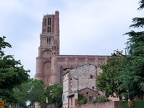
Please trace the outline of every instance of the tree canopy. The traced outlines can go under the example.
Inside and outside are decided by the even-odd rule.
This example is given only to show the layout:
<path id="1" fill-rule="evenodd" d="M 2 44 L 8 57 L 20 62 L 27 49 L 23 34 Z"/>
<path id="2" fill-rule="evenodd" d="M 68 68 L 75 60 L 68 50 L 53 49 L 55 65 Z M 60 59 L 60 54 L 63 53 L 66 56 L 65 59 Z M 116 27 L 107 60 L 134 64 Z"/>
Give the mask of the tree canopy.
<path id="1" fill-rule="evenodd" d="M 56 107 L 61 107 L 62 105 L 62 86 L 61 84 L 57 84 L 51 85 L 46 88 L 44 85 L 43 81 L 41 80 L 31 79 L 30 78 L 27 82 L 23 83 L 20 85 L 14 88 L 12 93 L 14 94 L 11 96 L 15 97 L 15 103 L 20 103 L 18 104 L 24 107 L 26 107 L 26 102 L 28 101 L 30 102 L 30 106 L 33 106 L 35 102 L 38 102 L 41 107 L 44 107 L 48 105 Z M 47 101 L 46 103 L 46 99 L 47 97 Z"/>
<path id="2" fill-rule="evenodd" d="M 60 107 L 62 106 L 62 100 L 63 88 L 61 84 L 53 84 L 55 85 L 51 85 L 47 87 L 46 91 L 46 95 L 48 98 L 48 103 L 49 105 L 53 105 L 59 108 Z"/>
<path id="3" fill-rule="evenodd" d="M 1 98 L 6 99 L 4 100 L 10 101 L 11 97 L 12 97 L 11 93 L 13 88 L 19 85 L 28 80 L 29 76 L 28 71 L 29 73 L 29 70 L 25 70 L 23 66 L 20 61 L 21 60 L 15 60 L 13 55 L 5 55 L 4 51 L 2 50 L 7 47 L 11 48 L 11 45 L 7 42 L 5 40 L 6 37 L 2 36 L 4 37 L 0 37 L 0 94 Z"/>
<path id="4" fill-rule="evenodd" d="M 126 33 L 129 37 L 127 44 L 128 54 L 126 57 L 126 64 L 122 72 L 121 78 L 120 79 L 122 82 L 123 87 L 128 90 L 131 98 L 137 97 L 141 98 L 144 93 L 144 90 L 142 85 L 144 84 L 144 33 L 143 29 L 144 25 L 144 17 L 136 17 L 132 19 L 132 23 L 133 22 L 130 26 L 130 27 L 137 28 L 141 28 L 142 31 L 140 31 L 140 29 L 137 31 L 132 30 L 132 31 Z M 140 7 L 138 9 L 140 10 L 144 8 L 144 0 L 142 0 L 138 3 L 140 3 Z"/>
<path id="5" fill-rule="evenodd" d="M 44 100 L 46 96 L 45 96 L 44 92 L 45 94 L 45 90 L 44 86 L 43 81 L 34 79 L 30 79 L 26 82 L 25 82 L 18 86 L 13 89 L 13 97 L 15 97 L 16 101 L 17 99 L 16 103 L 20 103 L 18 104 L 24 107 L 26 107 L 26 102 L 29 101 L 31 106 L 33 106 L 34 102 L 36 102 L 40 103 L 41 106 L 44 106 L 45 104 L 45 100 Z"/>
<path id="6" fill-rule="evenodd" d="M 123 67 L 125 61 L 124 57 L 118 54 L 119 53 L 115 53 L 108 59 L 107 64 L 104 64 L 100 66 L 103 71 L 101 74 L 96 77 L 96 85 L 98 90 L 105 92 L 105 94 L 108 98 L 110 96 L 115 97 L 119 97 L 120 99 L 122 98 L 121 95 L 121 93 L 125 90 L 121 89 L 120 91 L 119 86 L 122 83 L 119 80 L 120 73 Z M 117 52 L 119 52 L 118 50 Z"/>
<path id="7" fill-rule="evenodd" d="M 34 79 L 32 80 L 31 81 L 31 86 L 29 88 L 29 92 L 28 90 L 29 97 L 28 98 L 31 103 L 32 106 L 34 102 L 37 102 L 41 104 L 42 106 L 44 102 L 45 104 L 45 97 L 46 99 L 45 92 L 45 88 L 44 84 L 42 80 L 38 80 Z"/>
<path id="8" fill-rule="evenodd" d="M 112 97 L 114 93 L 119 97 L 125 96 L 125 98 L 127 98 L 129 94 L 130 96 L 130 98 L 136 98 L 134 97 L 142 98 L 144 93 L 144 29 L 143 31 L 144 25 L 144 17 L 136 17 L 132 19 L 132 23 L 130 26 L 136 29 L 136 28 L 140 29 L 136 31 L 131 31 L 124 34 L 129 36 L 127 43 L 127 47 L 128 55 L 126 55 L 122 57 L 113 57 L 113 56 L 109 58 L 107 64 L 102 65 L 101 67 L 103 71 L 103 73 L 98 76 L 96 81 L 98 89 L 105 92 L 107 96 L 111 95 Z M 139 5 L 140 3 L 138 10 L 142 10 L 144 7 L 144 0 L 140 0 Z"/>

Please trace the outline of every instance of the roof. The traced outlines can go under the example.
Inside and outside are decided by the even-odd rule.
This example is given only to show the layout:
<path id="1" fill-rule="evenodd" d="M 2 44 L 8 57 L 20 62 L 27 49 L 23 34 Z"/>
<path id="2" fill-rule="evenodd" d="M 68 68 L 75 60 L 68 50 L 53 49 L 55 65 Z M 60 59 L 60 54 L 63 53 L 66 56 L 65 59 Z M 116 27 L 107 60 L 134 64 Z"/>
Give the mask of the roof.
<path id="1" fill-rule="evenodd" d="M 70 97 L 74 96 L 74 93 L 70 94 L 66 97 Z"/>
<path id="2" fill-rule="evenodd" d="M 80 91 L 81 91 L 85 89 L 88 89 L 94 92 L 99 92 L 90 88 L 87 87 L 79 90 Z"/>

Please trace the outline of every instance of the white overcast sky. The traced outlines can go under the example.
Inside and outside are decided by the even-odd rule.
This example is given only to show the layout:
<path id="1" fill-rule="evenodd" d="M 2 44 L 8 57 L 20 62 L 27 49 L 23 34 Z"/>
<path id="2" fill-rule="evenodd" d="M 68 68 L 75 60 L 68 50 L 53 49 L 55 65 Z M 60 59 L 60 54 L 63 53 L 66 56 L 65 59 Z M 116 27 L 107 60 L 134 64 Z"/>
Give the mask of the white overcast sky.
<path id="1" fill-rule="evenodd" d="M 30 75 L 33 78 L 35 74 L 36 60 L 38 53 L 38 47 L 40 42 L 39 37 L 41 32 L 41 28 L 42 18 L 44 14 L 53 14 L 57 9 L 60 13 L 60 53 L 67 55 L 110 55 L 113 51 L 117 49 L 122 50 L 125 48 L 125 43 L 128 37 L 123 35 L 125 33 L 131 30 L 129 26 L 131 23 L 133 17 L 142 16 L 142 11 L 137 11 L 138 5 L 139 0 L 0 0 L 0 36 L 6 36 L 6 40 L 12 45 L 12 49 L 5 49 L 4 51 L 8 54 L 14 55 L 15 60 L 20 60 L 26 70 L 28 69 L 31 70 Z"/>

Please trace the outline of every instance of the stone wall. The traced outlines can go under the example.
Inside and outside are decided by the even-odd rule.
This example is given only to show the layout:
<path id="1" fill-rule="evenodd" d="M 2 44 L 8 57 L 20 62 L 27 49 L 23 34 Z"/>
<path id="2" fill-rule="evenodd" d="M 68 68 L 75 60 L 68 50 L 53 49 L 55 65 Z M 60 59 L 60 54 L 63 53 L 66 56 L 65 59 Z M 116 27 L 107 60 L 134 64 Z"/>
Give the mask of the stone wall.
<path id="1" fill-rule="evenodd" d="M 92 104 L 94 103 L 88 103 L 83 105 L 79 105 L 79 107 L 77 108 L 121 108 L 121 105 L 119 101 L 113 101 L 109 102 L 99 103 Z"/>
<path id="2" fill-rule="evenodd" d="M 97 69 L 95 65 L 88 64 L 84 65 L 75 69 L 70 70 L 70 75 L 72 78 L 71 82 L 72 84 L 71 88 L 74 93 L 76 87 L 77 89 L 77 86 L 79 90 L 86 88 L 90 88 L 91 89 L 96 90 L 96 86 L 95 88 L 96 82 L 96 75 Z M 79 80 L 77 80 L 73 78 L 77 78 Z"/>

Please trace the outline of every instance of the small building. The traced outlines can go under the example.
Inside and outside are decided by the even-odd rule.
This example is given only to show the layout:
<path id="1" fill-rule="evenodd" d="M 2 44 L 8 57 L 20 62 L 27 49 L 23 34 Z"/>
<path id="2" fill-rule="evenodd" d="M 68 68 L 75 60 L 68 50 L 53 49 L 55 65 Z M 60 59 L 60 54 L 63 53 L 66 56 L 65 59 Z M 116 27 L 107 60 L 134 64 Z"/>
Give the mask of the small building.
<path id="1" fill-rule="evenodd" d="M 95 88 L 96 82 L 96 75 L 101 72 L 101 71 L 102 70 L 94 65 L 90 64 L 86 64 L 82 66 L 74 69 L 67 68 L 69 69 L 64 69 L 63 80 L 63 108 L 76 108 L 74 107 L 76 100 L 75 102 L 74 93 L 77 92 L 81 93 L 87 96 L 85 97 L 88 97 L 88 99 L 92 98 L 96 98 L 98 96 L 98 92 L 96 90 L 96 86 Z"/>
<path id="2" fill-rule="evenodd" d="M 96 99 L 98 96 L 99 98 L 100 93 L 99 95 L 99 92 L 94 90 L 87 87 L 86 88 L 79 90 L 78 93 L 83 95 L 84 96 L 89 100 Z"/>
<path id="3" fill-rule="evenodd" d="M 81 94 L 87 98 L 88 100 L 95 99 L 98 97 L 99 97 L 100 94 L 98 93 L 99 92 L 92 89 L 85 87 L 87 88 L 82 89 L 78 91 L 78 94 Z M 68 104 L 69 108 L 75 108 L 77 103 L 77 100 L 75 98 L 75 93 L 71 93 L 73 94 L 69 94 L 68 97 L 68 102 L 69 106 Z M 64 106 L 64 108 L 65 108 L 65 107 Z"/>

